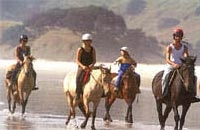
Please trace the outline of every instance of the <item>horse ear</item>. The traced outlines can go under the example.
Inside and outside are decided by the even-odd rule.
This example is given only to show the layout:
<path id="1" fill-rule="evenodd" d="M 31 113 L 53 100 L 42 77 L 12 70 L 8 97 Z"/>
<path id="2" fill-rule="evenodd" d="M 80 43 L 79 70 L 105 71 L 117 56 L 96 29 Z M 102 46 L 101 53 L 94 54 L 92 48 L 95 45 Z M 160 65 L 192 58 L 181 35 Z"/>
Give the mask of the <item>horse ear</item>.
<path id="1" fill-rule="evenodd" d="M 109 65 L 109 72 L 111 72 L 111 65 Z"/>
<path id="2" fill-rule="evenodd" d="M 196 62 L 197 56 L 194 56 L 193 60 L 195 61 L 193 62 Z"/>
<path id="3" fill-rule="evenodd" d="M 30 58 L 32 61 L 36 59 L 35 57 L 31 55 Z"/>
<path id="4" fill-rule="evenodd" d="M 185 57 L 181 57 L 180 60 L 183 62 L 181 63 L 185 63 L 186 59 L 185 61 Z"/>

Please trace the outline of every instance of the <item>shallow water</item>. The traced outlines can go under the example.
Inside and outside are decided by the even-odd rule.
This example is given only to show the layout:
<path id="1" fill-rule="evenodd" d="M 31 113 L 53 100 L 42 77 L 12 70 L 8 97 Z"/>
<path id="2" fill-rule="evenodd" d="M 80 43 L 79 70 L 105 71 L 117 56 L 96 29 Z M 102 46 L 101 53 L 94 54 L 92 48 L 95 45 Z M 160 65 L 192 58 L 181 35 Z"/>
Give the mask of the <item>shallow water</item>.
<path id="1" fill-rule="evenodd" d="M 74 127 L 75 121 L 73 119 L 67 127 L 65 124 L 66 118 L 68 114 L 68 109 L 62 87 L 62 82 L 67 71 L 45 70 L 37 70 L 38 77 L 37 84 L 40 90 L 36 91 L 33 91 L 30 97 L 28 102 L 26 111 L 25 118 L 21 117 L 21 106 L 17 106 L 16 113 L 13 115 L 9 115 L 7 107 L 7 104 L 3 79 L 4 75 L 4 70 L 0 69 L 0 74 L 0 130 L 56 130 L 54 129 L 64 130 L 81 129 Z M 130 130 L 158 130 L 160 129 L 158 121 L 155 103 L 153 97 L 150 86 L 142 86 L 142 92 L 139 97 L 139 102 L 134 102 L 133 107 L 133 112 L 134 124 L 128 124 L 124 122 L 127 107 L 125 101 L 117 99 L 110 110 L 113 122 L 109 123 L 102 120 L 105 112 L 104 105 L 104 99 L 102 99 L 97 111 L 97 117 L 95 123 L 97 130 L 112 130 L 114 129 L 119 130 L 123 129 Z M 200 130 L 200 112 L 199 114 L 200 103 L 196 103 L 191 106 L 187 114 L 186 121 L 185 120 L 184 130 Z M 168 119 L 166 123 L 166 130 L 173 130 L 174 121 L 173 116 L 173 112 L 171 112 Z M 77 108 L 76 110 L 77 115 L 76 119 L 78 127 L 84 119 L 82 114 Z M 89 120 L 86 130 L 89 130 L 91 125 L 91 120 Z"/>

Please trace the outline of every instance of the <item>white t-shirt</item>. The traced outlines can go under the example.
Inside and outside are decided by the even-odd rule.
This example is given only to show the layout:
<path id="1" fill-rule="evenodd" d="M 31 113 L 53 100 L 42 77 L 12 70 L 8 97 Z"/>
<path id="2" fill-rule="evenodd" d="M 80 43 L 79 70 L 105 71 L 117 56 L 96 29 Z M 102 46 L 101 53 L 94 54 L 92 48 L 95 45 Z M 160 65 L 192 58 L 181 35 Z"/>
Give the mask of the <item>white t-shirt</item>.
<path id="1" fill-rule="evenodd" d="M 180 64 L 181 66 L 182 62 L 180 59 L 183 57 L 184 49 L 184 45 L 182 44 L 181 48 L 179 50 L 175 49 L 174 45 L 172 44 L 170 44 L 170 46 L 172 49 L 171 55 L 170 56 L 170 60 L 175 63 L 178 64 Z"/>

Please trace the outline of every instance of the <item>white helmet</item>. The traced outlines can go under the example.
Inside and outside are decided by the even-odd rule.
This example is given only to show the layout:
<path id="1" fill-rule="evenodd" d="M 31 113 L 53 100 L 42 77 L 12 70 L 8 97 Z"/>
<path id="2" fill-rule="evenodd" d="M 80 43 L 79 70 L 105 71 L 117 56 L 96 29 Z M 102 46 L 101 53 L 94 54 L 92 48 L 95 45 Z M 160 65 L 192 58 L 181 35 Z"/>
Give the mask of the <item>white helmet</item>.
<path id="1" fill-rule="evenodd" d="M 82 35 L 82 40 L 92 40 L 92 35 L 88 33 Z"/>
<path id="2" fill-rule="evenodd" d="M 121 46 L 120 51 L 126 51 L 128 54 L 128 47 L 122 47 Z"/>

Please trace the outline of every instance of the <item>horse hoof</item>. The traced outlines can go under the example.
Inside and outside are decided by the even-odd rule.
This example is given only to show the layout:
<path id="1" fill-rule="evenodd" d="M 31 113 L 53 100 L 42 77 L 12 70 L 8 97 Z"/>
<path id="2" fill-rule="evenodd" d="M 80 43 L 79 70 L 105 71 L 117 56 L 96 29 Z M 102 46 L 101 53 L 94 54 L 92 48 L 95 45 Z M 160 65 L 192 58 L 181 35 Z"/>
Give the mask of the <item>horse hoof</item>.
<path id="1" fill-rule="evenodd" d="M 96 130 L 94 126 L 91 126 L 91 128 L 92 130 Z"/>
<path id="2" fill-rule="evenodd" d="M 80 127 L 82 128 L 85 128 L 85 125 L 83 124 L 82 123 Z"/>

